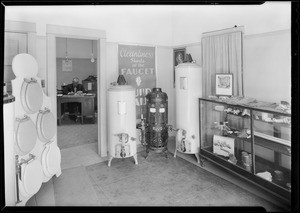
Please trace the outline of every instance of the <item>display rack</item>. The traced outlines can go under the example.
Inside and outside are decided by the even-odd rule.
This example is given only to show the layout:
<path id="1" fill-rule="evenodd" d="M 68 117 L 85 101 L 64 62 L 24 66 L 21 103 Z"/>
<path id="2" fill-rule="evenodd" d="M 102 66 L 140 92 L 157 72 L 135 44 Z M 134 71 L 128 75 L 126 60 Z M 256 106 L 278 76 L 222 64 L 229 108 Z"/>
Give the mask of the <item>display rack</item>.
<path id="1" fill-rule="evenodd" d="M 268 103 L 260 104 L 256 100 L 252 103 L 232 104 L 229 99 L 209 98 L 199 98 L 200 128 L 200 136 L 201 140 L 200 147 L 200 158 L 208 159 L 260 186 L 290 203 L 291 197 L 291 111 L 281 109 L 275 104 Z"/>

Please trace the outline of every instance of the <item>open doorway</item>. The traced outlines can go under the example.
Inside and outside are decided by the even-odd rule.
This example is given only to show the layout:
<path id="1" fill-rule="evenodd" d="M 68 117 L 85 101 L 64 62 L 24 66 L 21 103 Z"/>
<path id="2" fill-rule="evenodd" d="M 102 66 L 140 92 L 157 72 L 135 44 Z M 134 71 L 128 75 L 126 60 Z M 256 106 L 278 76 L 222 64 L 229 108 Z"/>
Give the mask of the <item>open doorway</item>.
<path id="1" fill-rule="evenodd" d="M 46 91 L 47 95 L 51 98 L 52 105 L 57 106 L 57 76 L 56 68 L 57 70 L 56 47 L 56 40 L 59 38 L 68 38 L 90 40 L 95 40 L 94 44 L 96 47 L 95 52 L 97 51 L 96 63 L 97 71 L 97 111 L 96 118 L 97 116 L 98 134 L 98 141 L 95 147 L 96 147 L 97 151 L 92 151 L 99 157 L 107 157 L 106 122 L 106 75 L 105 71 L 106 63 L 105 54 L 106 56 L 106 34 L 103 30 L 83 28 L 64 26 L 47 24 L 46 30 L 47 34 L 47 39 L 46 43 L 47 47 L 47 72 Z M 77 160 L 78 156 L 82 155 L 83 151 L 78 148 L 80 154 L 74 153 L 67 161 L 73 162 L 73 160 Z M 63 155 L 63 149 L 62 152 L 62 168 L 64 168 Z M 57 118 L 57 109 L 56 109 L 55 115 Z M 86 159 L 90 161 L 90 158 Z M 80 146 L 76 146 L 76 148 Z M 78 161 L 82 162 L 81 160 Z"/>
<path id="2" fill-rule="evenodd" d="M 97 104 L 97 62 L 97 40 L 82 39 L 63 37 L 56 37 L 56 76 L 57 98 L 57 113 L 58 121 L 57 132 L 58 146 L 61 150 L 71 148 L 78 146 L 82 149 L 91 149 L 97 153 L 98 130 L 97 113 L 98 109 Z M 78 80 L 78 82 L 73 82 L 73 80 Z"/>

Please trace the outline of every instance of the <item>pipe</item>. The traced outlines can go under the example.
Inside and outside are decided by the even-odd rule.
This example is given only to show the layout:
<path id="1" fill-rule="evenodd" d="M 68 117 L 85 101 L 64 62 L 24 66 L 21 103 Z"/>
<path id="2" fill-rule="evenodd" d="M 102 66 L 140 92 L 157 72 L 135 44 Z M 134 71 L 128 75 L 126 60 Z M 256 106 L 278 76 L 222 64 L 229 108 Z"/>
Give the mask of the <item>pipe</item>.
<path id="1" fill-rule="evenodd" d="M 129 135 L 126 133 L 118 133 L 120 134 L 116 134 L 114 135 L 119 137 L 119 141 L 121 142 L 121 151 L 120 156 L 124 158 L 125 156 L 126 158 L 125 146 L 129 139 Z M 131 140 L 135 140 L 135 138 L 131 137 Z"/>
<path id="2" fill-rule="evenodd" d="M 20 200 L 19 193 L 19 177 L 21 177 L 21 164 L 19 164 L 18 160 L 19 156 L 17 155 L 15 155 L 16 172 L 16 181 L 17 199 L 16 204 L 21 203 L 19 202 L 23 202 Z"/>
<path id="3" fill-rule="evenodd" d="M 141 135 L 140 140 L 141 144 L 145 146 L 147 145 L 146 138 L 146 128 L 148 125 L 146 123 L 146 119 L 144 118 L 142 112 L 141 114 L 141 123 L 139 124 L 137 124 L 136 128 L 141 130 Z"/>
<path id="4" fill-rule="evenodd" d="M 137 125 L 137 129 L 140 129 L 141 131 L 141 140 L 140 140 L 142 145 L 145 145 L 143 146 L 147 145 L 146 138 L 146 123 L 144 118 L 143 117 L 142 115 L 141 118 L 141 123 Z"/>
<path id="5" fill-rule="evenodd" d="M 20 194 L 19 189 L 19 178 L 21 181 L 21 165 L 25 163 L 28 164 L 34 160 L 35 158 L 36 157 L 32 154 L 29 154 L 29 159 L 26 160 L 22 159 L 20 163 L 19 160 L 19 156 L 17 155 L 15 155 L 16 172 L 16 185 L 17 195 L 17 199 L 16 204 L 17 204 L 23 201 L 20 200 L 19 192 Z"/>

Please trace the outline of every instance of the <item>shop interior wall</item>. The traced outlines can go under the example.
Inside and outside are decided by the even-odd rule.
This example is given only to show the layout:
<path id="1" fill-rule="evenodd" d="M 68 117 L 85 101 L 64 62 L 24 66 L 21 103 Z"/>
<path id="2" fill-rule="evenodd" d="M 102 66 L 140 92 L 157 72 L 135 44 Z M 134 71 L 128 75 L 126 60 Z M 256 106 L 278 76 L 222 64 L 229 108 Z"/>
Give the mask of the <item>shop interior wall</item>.
<path id="1" fill-rule="evenodd" d="M 279 103 L 283 100 L 291 103 L 291 49 L 290 30 L 282 30 L 278 31 L 249 35 L 245 35 L 244 40 L 244 93 L 245 97 L 250 97 L 261 101 L 274 102 Z M 190 53 L 199 65 L 202 66 L 201 59 L 201 43 L 196 43 L 178 46 L 174 48 L 179 48 L 186 47 L 186 53 Z M 256 147 L 257 154 L 261 157 L 271 161 L 274 159 L 274 153 L 266 148 L 259 146 Z M 291 167 L 291 157 L 282 154 L 282 166 L 287 168 Z M 285 133 L 290 135 L 290 132 L 285 131 Z M 250 146 L 248 150 L 250 153 Z"/>
<path id="2" fill-rule="evenodd" d="M 260 34 L 245 36 L 244 43 L 244 95 L 247 97 L 251 97 L 263 101 L 280 103 L 280 101 L 287 101 L 291 104 L 291 35 L 290 30 L 281 30 L 283 31 L 278 31 Z M 273 153 L 268 152 L 268 150 L 263 147 L 257 147 L 257 151 L 260 156 L 267 159 L 273 159 Z M 282 166 L 291 169 L 291 157 L 282 154 L 281 161 Z M 291 133 L 289 130 L 289 136 Z"/>
<path id="3" fill-rule="evenodd" d="M 244 36 L 244 92 L 244 96 L 254 98 L 258 100 L 272 102 L 280 103 L 280 101 L 287 101 L 291 104 L 291 34 L 290 30 L 281 30 L 277 31 L 248 35 Z M 186 53 L 190 53 L 193 59 L 196 60 L 196 63 L 202 66 L 201 55 L 201 42 L 197 43 L 178 46 L 173 47 L 178 48 L 186 47 Z"/>
<path id="4" fill-rule="evenodd" d="M 169 106 L 168 109 L 168 123 L 175 126 L 175 90 L 173 87 L 173 48 L 169 47 L 160 46 L 156 46 L 156 71 L 157 87 L 161 87 L 163 91 L 167 93 Z M 107 42 L 106 45 L 107 62 L 106 73 L 106 77 L 107 89 L 109 88 L 111 83 L 117 81 L 118 75 L 118 43 L 114 42 Z"/>
<path id="5" fill-rule="evenodd" d="M 66 41 L 66 38 L 59 38 L 59 36 L 56 40 L 56 53 L 57 61 L 56 59 L 57 73 L 57 88 L 60 89 L 63 83 L 67 84 L 71 84 L 73 77 L 78 77 L 81 82 L 91 75 L 97 75 L 96 62 L 92 63 L 91 60 L 92 52 L 95 58 L 97 57 L 96 42 L 92 42 L 92 40 L 82 39 L 78 39 L 68 38 Z M 62 70 L 62 61 L 66 56 L 66 49 L 67 51 L 67 55 L 69 59 L 72 59 L 72 71 L 68 72 Z"/>
<path id="6" fill-rule="evenodd" d="M 46 83 L 45 78 L 46 80 L 46 37 L 44 36 L 37 36 L 36 39 L 36 52 L 37 52 L 36 56 L 36 60 L 38 63 L 38 75 L 41 79 L 45 81 L 45 84 L 47 84 Z M 44 84 L 43 90 L 44 88 L 44 92 L 46 92 L 46 85 L 45 86 Z"/>
<path id="7" fill-rule="evenodd" d="M 173 74 L 174 70 L 173 65 L 173 49 L 169 47 L 157 47 L 157 57 L 156 63 L 157 69 L 156 73 L 157 77 L 157 87 L 161 88 L 163 92 L 166 92 L 168 96 L 168 124 L 172 125 L 174 128 L 176 124 L 175 120 L 177 118 L 175 117 L 176 111 L 175 113 L 176 108 L 175 103 L 175 89 L 173 83 Z M 170 135 L 174 135 L 174 133 L 170 131 Z"/>
<path id="8" fill-rule="evenodd" d="M 291 2 L 287 1 L 269 2 L 267 0 L 264 4 L 250 5 L 188 5 L 172 6 L 172 22 L 174 27 L 172 29 L 172 45 L 174 46 L 199 42 L 201 38 L 202 33 L 207 32 L 220 30 L 226 28 L 231 28 L 235 26 L 245 26 L 245 34 L 255 34 L 268 32 L 285 29 L 291 27 Z"/>
<path id="9" fill-rule="evenodd" d="M 245 96 L 255 98 L 259 100 L 279 103 L 281 101 L 287 101 L 291 104 L 291 35 L 290 30 L 281 30 L 283 31 L 278 31 L 260 34 L 245 36 L 244 43 L 244 86 Z"/>
<path id="10" fill-rule="evenodd" d="M 80 83 L 91 75 L 93 76 L 97 75 L 96 62 L 92 63 L 91 63 L 90 59 L 83 59 L 73 58 L 72 61 L 72 71 L 62 71 L 62 60 L 65 58 L 57 58 L 56 60 L 57 74 L 57 88 L 61 90 L 61 86 L 63 83 L 68 84 L 72 83 L 72 79 L 75 77 L 79 78 Z"/>
<path id="11" fill-rule="evenodd" d="M 291 60 L 290 50 L 291 46 L 289 29 L 258 34 L 245 35 L 244 44 L 244 84 L 245 96 L 255 98 L 264 101 L 278 102 L 282 100 L 291 101 L 291 95 L 290 91 L 291 87 Z M 160 86 L 168 94 L 169 100 L 169 123 L 175 126 L 175 90 L 173 87 L 173 49 L 180 46 L 175 46 L 171 47 L 157 47 L 157 86 Z M 110 83 L 116 81 L 118 74 L 117 42 L 107 42 L 106 52 L 107 56 L 107 68 L 106 72 L 107 76 L 107 89 Z M 45 49 L 45 36 L 37 36 L 37 58 L 39 65 L 39 74 L 41 78 L 45 77 L 46 68 Z M 193 43 L 195 44 L 180 45 L 186 47 L 186 52 L 191 54 L 194 60 L 201 65 L 201 43 Z M 286 162 L 290 161 L 290 157 L 283 156 L 283 165 L 289 166 Z M 265 154 L 269 153 L 262 147 L 260 151 Z M 266 156 L 267 160 L 273 156 Z M 171 79 L 166 81 L 165 79 Z"/>

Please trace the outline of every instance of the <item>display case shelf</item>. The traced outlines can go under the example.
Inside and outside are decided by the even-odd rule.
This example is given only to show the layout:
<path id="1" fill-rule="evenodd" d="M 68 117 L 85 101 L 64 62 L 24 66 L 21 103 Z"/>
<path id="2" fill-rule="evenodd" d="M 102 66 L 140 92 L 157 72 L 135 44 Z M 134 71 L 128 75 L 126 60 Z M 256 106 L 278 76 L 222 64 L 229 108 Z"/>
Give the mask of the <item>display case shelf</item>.
<path id="1" fill-rule="evenodd" d="M 200 120 L 200 136 L 201 140 L 200 147 L 200 157 L 209 159 L 255 183 L 289 202 L 291 198 L 291 125 L 290 120 L 291 114 L 276 108 L 274 104 L 269 104 L 265 102 L 262 104 L 256 102 L 256 106 L 244 104 L 235 104 L 229 103 L 230 99 L 226 101 L 222 100 L 205 98 L 199 98 Z M 226 147 L 231 147 L 226 150 Z M 260 105 L 264 107 L 257 107 Z"/>
<path id="2" fill-rule="evenodd" d="M 261 119 L 257 119 L 253 118 L 254 122 L 255 121 L 266 123 L 270 125 L 275 125 L 283 127 L 291 128 L 291 124 L 287 123 L 272 122 L 265 121 Z"/>
<path id="3" fill-rule="evenodd" d="M 257 136 L 253 136 L 255 137 L 255 144 L 262 146 L 268 149 L 270 149 L 281 154 L 285 154 L 286 155 L 291 156 L 291 154 L 290 145 L 286 145 L 279 143 L 276 142 L 272 140 L 267 139 L 262 137 Z"/>

